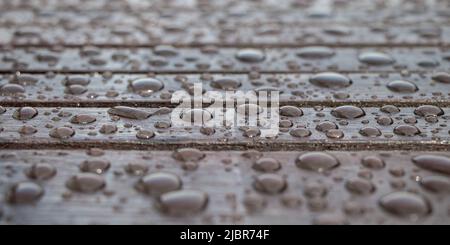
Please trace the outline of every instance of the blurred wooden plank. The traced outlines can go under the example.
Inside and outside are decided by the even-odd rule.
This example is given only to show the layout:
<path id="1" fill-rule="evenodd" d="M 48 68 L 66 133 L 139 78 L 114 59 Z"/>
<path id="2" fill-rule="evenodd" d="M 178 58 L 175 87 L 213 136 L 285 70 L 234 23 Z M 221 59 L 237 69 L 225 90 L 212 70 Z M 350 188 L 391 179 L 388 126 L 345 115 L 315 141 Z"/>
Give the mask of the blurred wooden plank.
<path id="1" fill-rule="evenodd" d="M 338 107 L 332 115 L 333 108 L 319 106 L 312 108 L 301 108 L 303 116 L 280 116 L 280 131 L 275 138 L 260 137 L 259 134 L 270 126 L 245 127 L 245 124 L 226 127 L 222 124 L 212 125 L 213 131 L 201 129 L 202 125 L 178 124 L 172 120 L 169 108 L 165 114 L 161 114 L 161 109 L 153 108 L 134 108 L 137 112 L 125 112 L 120 116 L 108 113 L 109 108 L 37 108 L 38 114 L 30 120 L 18 120 L 13 117 L 18 108 L 9 108 L 0 116 L 1 120 L 0 147 L 5 148 L 21 149 L 28 148 L 81 148 L 101 146 L 117 149 L 171 149 L 188 146 L 214 150 L 227 149 L 243 149 L 250 148 L 278 150 L 311 149 L 421 149 L 449 149 L 450 130 L 449 121 L 450 109 L 435 107 L 406 108 L 386 107 L 382 109 L 377 107 L 359 108 L 354 106 L 348 107 Z M 62 127 L 74 129 L 70 134 L 66 134 L 67 138 L 59 138 L 55 130 Z M 104 125 L 117 130 L 109 134 L 101 133 Z M 218 115 L 210 108 L 205 108 L 203 113 L 210 113 L 218 119 Z M 354 119 L 337 118 L 337 116 L 361 116 Z M 296 128 L 303 130 L 302 137 L 296 136 Z M 278 119 L 272 116 L 267 122 L 277 123 Z M 24 117 L 32 114 L 32 109 L 26 109 L 27 113 L 23 113 Z M 174 112 L 174 119 L 183 116 L 178 112 Z M 139 136 L 144 131 L 144 135 L 153 134 L 147 138 Z"/>
<path id="2" fill-rule="evenodd" d="M 173 151 L 94 151 L 36 150 L 20 150 L 15 152 L 7 151 L 0 151 L 0 192 L 4 194 L 17 183 L 30 182 L 40 185 L 45 192 L 41 199 L 32 204 L 11 204 L 5 199 L 0 199 L 0 207 L 3 214 L 0 218 L 0 224 L 449 224 L 448 176 L 441 173 L 423 169 L 413 163 L 413 157 L 425 155 L 438 155 L 448 159 L 450 154 L 441 152 L 380 152 L 376 151 L 319 153 L 334 157 L 340 165 L 321 173 L 297 167 L 297 158 L 307 153 L 298 151 L 288 152 L 267 152 L 263 153 L 234 151 L 204 152 L 204 158 L 195 162 L 199 167 L 195 170 L 186 170 L 182 168 L 183 162 L 172 157 Z M 141 177 L 128 174 L 125 169 L 129 162 L 148 167 L 148 175 L 162 172 L 176 174 L 182 181 L 182 189 L 192 189 L 202 191 L 208 195 L 208 203 L 205 208 L 197 213 L 183 216 L 173 216 L 162 212 L 157 208 L 158 198 L 149 196 L 137 191 L 134 187 Z M 86 160 L 90 161 L 99 160 L 109 162 L 112 166 L 99 177 L 106 181 L 106 187 L 92 194 L 74 192 L 66 187 L 67 181 L 73 176 L 80 173 L 80 164 Z M 262 157 L 266 161 L 278 161 L 280 169 L 268 174 L 282 188 L 274 189 L 274 194 L 269 194 L 261 189 L 255 187 L 254 181 L 264 179 L 265 173 L 253 168 Z M 24 174 L 34 163 L 56 168 L 56 175 L 48 180 L 37 181 L 29 178 Z M 370 156 L 382 165 L 365 165 L 363 158 Z M 389 193 L 394 200 L 383 208 L 380 204 Z M 434 179 L 438 183 L 448 183 L 440 187 L 432 184 Z"/>
<path id="3" fill-rule="evenodd" d="M 77 74 L 46 74 L 4 74 L 0 79 L 1 105 L 16 106 L 28 105 L 39 106 L 90 106 L 99 107 L 115 105 L 130 105 L 151 106 L 151 103 L 172 107 L 176 105 L 171 103 L 172 94 L 176 91 L 187 91 L 195 83 L 201 83 L 205 91 L 216 91 L 225 93 L 224 89 L 220 89 L 220 81 L 225 78 L 234 81 L 236 85 L 235 89 L 245 92 L 270 87 L 280 92 L 280 103 L 303 106 L 312 105 L 322 105 L 363 104 L 367 106 L 381 105 L 391 103 L 399 105 L 428 103 L 449 106 L 450 95 L 449 91 L 450 85 L 433 79 L 438 73 L 427 72 L 413 73 L 359 73 L 344 74 L 352 83 L 333 83 L 326 79 L 324 83 L 311 83 L 311 78 L 317 77 L 318 74 L 309 74 L 305 73 L 297 74 L 227 74 L 181 74 L 177 75 L 165 74 L 159 74 L 146 76 L 145 74 L 111 74 L 107 73 Z M 134 81 L 144 78 L 151 78 L 162 82 L 161 90 L 146 94 L 140 94 L 138 90 L 134 90 L 132 85 Z M 18 86 L 22 87 L 24 93 L 8 94 L 8 86 Z M 82 86 L 71 87 L 71 81 L 78 81 L 78 83 L 83 82 Z"/>
<path id="4" fill-rule="evenodd" d="M 431 47 L 427 48 L 367 48 L 328 48 L 324 47 L 319 51 L 309 51 L 305 54 L 303 49 L 285 48 L 247 49 L 204 47 L 200 48 L 165 48 L 156 52 L 149 48 L 134 48 L 130 49 L 85 47 L 81 48 L 65 48 L 57 46 L 53 48 L 3 48 L 0 52 L 0 72 L 10 72 L 14 70 L 25 72 L 41 72 L 52 71 L 85 73 L 90 71 L 141 72 L 172 72 L 176 73 L 189 72 L 195 73 L 212 72 L 219 72 L 238 73 L 254 71 L 259 71 L 275 73 L 292 72 L 332 71 L 337 70 L 341 72 L 396 72 L 430 71 L 439 70 L 444 71 L 450 69 L 449 52 L 444 48 Z M 317 55 L 322 55 L 326 54 L 326 58 L 309 58 L 301 55 Z M 362 55 L 369 61 L 370 65 L 359 60 Z M 372 55 L 373 51 L 378 54 Z"/>

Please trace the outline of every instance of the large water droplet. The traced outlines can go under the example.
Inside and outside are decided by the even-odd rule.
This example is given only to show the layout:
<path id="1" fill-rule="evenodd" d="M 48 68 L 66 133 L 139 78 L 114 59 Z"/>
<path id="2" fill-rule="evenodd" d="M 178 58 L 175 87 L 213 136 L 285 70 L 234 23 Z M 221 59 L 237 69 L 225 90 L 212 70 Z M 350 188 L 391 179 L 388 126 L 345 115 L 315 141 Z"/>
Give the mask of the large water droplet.
<path id="1" fill-rule="evenodd" d="M 49 134 L 51 137 L 61 139 L 66 139 L 71 138 L 74 134 L 75 136 L 75 132 L 72 128 L 66 127 L 57 127 L 59 128 L 55 128 L 50 131 Z"/>
<path id="2" fill-rule="evenodd" d="M 221 79 L 216 79 L 210 82 L 210 86 L 214 88 L 225 90 L 235 90 L 241 86 L 241 82 L 235 79 L 229 78 L 219 78 Z"/>
<path id="3" fill-rule="evenodd" d="M 39 180 L 47 180 L 52 178 L 56 175 L 57 171 L 55 167 L 53 165 L 46 163 L 35 163 L 24 171 L 27 176 L 32 179 Z"/>
<path id="4" fill-rule="evenodd" d="M 422 117 L 431 116 L 439 116 L 444 115 L 444 111 L 439 107 L 431 105 L 423 105 L 414 110 L 414 114 L 415 114 Z"/>
<path id="5" fill-rule="evenodd" d="M 197 149 L 189 148 L 183 148 L 175 151 L 172 156 L 173 156 L 174 159 L 181 161 L 198 161 L 202 159 L 206 156 L 203 152 Z"/>
<path id="6" fill-rule="evenodd" d="M 394 133 L 401 136 L 407 136 L 411 137 L 417 135 L 418 135 L 421 133 L 419 129 L 416 127 L 412 125 L 401 125 L 394 128 Z"/>
<path id="7" fill-rule="evenodd" d="M 172 215 L 188 215 L 197 213 L 203 211 L 206 207 L 208 203 L 208 196 L 205 192 L 196 190 L 179 190 L 166 193 L 160 196 L 158 200 L 159 208 L 165 213 Z"/>
<path id="8" fill-rule="evenodd" d="M 381 131 L 377 128 L 373 127 L 364 127 L 359 131 L 361 135 L 365 136 L 366 137 L 378 137 L 382 135 Z"/>
<path id="9" fill-rule="evenodd" d="M 104 179 L 101 175 L 90 173 L 81 173 L 71 177 L 66 183 L 66 185 L 70 190 L 79 192 L 88 193 L 93 193 L 98 191 L 102 189 L 106 186 L 106 183 Z"/>
<path id="10" fill-rule="evenodd" d="M 394 63 L 395 61 L 393 58 L 388 55 L 384 53 L 378 52 L 367 52 L 359 55 L 359 59 L 360 61 L 369 65 L 389 65 Z"/>
<path id="11" fill-rule="evenodd" d="M 208 111 L 204 109 L 190 109 L 182 112 L 182 113 L 180 116 L 180 118 L 184 121 L 192 123 L 195 125 L 202 125 L 206 122 L 210 121 L 212 118 L 212 114 Z"/>
<path id="12" fill-rule="evenodd" d="M 361 162 L 362 165 L 370 169 L 378 170 L 384 168 L 385 166 L 385 162 L 380 158 L 376 156 L 367 156 L 363 158 Z"/>
<path id="13" fill-rule="evenodd" d="M 341 106 L 334 109 L 331 112 L 332 115 L 338 118 L 347 119 L 354 119 L 362 117 L 366 115 L 363 109 L 362 109 L 358 107 L 348 105 L 346 106 Z"/>
<path id="14" fill-rule="evenodd" d="M 450 84 L 450 74 L 445 72 L 438 72 L 434 74 L 433 74 L 432 78 L 434 81 L 446 84 Z"/>
<path id="15" fill-rule="evenodd" d="M 297 107 L 293 106 L 282 106 L 280 109 L 280 114 L 281 116 L 292 117 L 299 117 L 303 115 L 303 111 Z"/>
<path id="16" fill-rule="evenodd" d="M 139 191 L 149 195 L 160 195 L 164 193 L 181 189 L 182 183 L 181 179 L 176 175 L 171 173 L 163 172 L 156 172 L 158 173 L 153 173 L 145 176 L 141 178 L 135 186 L 135 188 Z"/>
<path id="17" fill-rule="evenodd" d="M 164 84 L 161 81 L 154 78 L 141 78 L 136 80 L 135 80 L 130 83 L 130 86 L 133 91 L 134 92 L 142 96 L 148 96 L 154 93 L 155 92 L 162 90 L 164 88 Z"/>
<path id="18" fill-rule="evenodd" d="M 281 164 L 275 159 L 271 158 L 260 158 L 252 165 L 253 169 L 264 172 L 274 172 L 280 169 L 281 168 Z"/>
<path id="19" fill-rule="evenodd" d="M 44 194 L 44 189 L 39 185 L 35 183 L 31 182 L 21 182 L 12 186 L 8 192 L 7 191 L 6 197 L 7 201 L 14 204 L 28 204 L 33 203 L 41 199 Z"/>
<path id="20" fill-rule="evenodd" d="M 432 192 L 437 193 L 450 193 L 450 181 L 447 177 L 439 176 L 425 176 L 427 177 L 423 177 L 420 183 L 424 188 Z"/>
<path id="21" fill-rule="evenodd" d="M 3 95 L 7 95 L 5 96 L 11 95 L 15 95 L 23 93 L 25 93 L 25 88 L 22 86 L 18 84 L 5 84 L 0 87 L 0 94 Z"/>
<path id="22" fill-rule="evenodd" d="M 109 169 L 111 165 L 109 161 L 103 160 L 85 160 L 87 161 L 82 162 L 80 166 L 80 170 L 83 172 L 87 172 L 99 174 L 103 174 L 105 172 Z"/>
<path id="23" fill-rule="evenodd" d="M 78 114 L 80 115 L 73 116 L 70 121 L 71 123 L 75 124 L 79 124 L 83 125 L 92 123 L 96 121 L 96 118 L 94 116 L 87 114 Z"/>
<path id="24" fill-rule="evenodd" d="M 243 62 L 254 63 L 263 61 L 265 59 L 265 55 L 261 50 L 253 49 L 242 49 L 237 52 L 236 57 L 239 60 Z"/>
<path id="25" fill-rule="evenodd" d="M 308 170 L 312 170 L 314 171 L 321 172 L 335 168 L 340 164 L 338 160 L 332 156 L 328 154 L 320 152 L 310 152 L 299 156 L 296 161 L 296 163 L 297 167 Z"/>
<path id="26" fill-rule="evenodd" d="M 38 115 L 38 111 L 35 108 L 31 107 L 20 107 L 22 108 L 18 108 L 13 114 L 13 118 L 19 120 L 29 120 L 37 116 Z"/>
<path id="27" fill-rule="evenodd" d="M 147 118 L 151 116 L 151 113 L 138 109 L 130 107 L 122 106 L 115 106 L 117 107 L 110 108 L 108 111 L 109 114 L 118 116 L 131 119 L 135 119 L 142 120 Z"/>
<path id="28" fill-rule="evenodd" d="M 297 51 L 297 56 L 302 58 L 309 59 L 317 59 L 328 58 L 334 55 L 335 53 L 331 48 L 320 46 L 312 46 L 308 47 L 300 48 L 298 52 Z"/>
<path id="29" fill-rule="evenodd" d="M 347 77 L 343 75 L 337 73 L 329 72 L 323 72 L 325 73 L 320 73 L 313 76 L 309 79 L 310 83 L 317 86 L 325 88 L 338 89 L 348 87 L 352 85 L 352 81 Z"/>
<path id="30" fill-rule="evenodd" d="M 287 187 L 287 183 L 285 179 L 281 176 L 276 174 L 266 173 L 268 174 L 263 174 L 256 177 L 254 182 L 253 184 L 255 189 L 260 192 L 268 194 L 277 194 L 283 192 Z"/>
<path id="31" fill-rule="evenodd" d="M 421 155 L 417 156 L 412 159 L 415 164 L 420 167 L 429 170 L 443 173 L 448 174 L 450 174 L 450 158 L 445 156 L 435 155 L 431 155 L 425 154 L 427 155 Z"/>
<path id="32" fill-rule="evenodd" d="M 372 193 L 375 191 L 375 187 L 373 183 L 368 180 L 360 178 L 353 178 L 355 179 L 351 179 L 346 182 L 345 187 L 351 192 L 358 195 L 367 195 Z"/>
<path id="33" fill-rule="evenodd" d="M 136 134 L 136 138 L 143 140 L 151 139 L 151 138 L 155 137 L 155 133 L 153 131 L 149 130 L 139 130 Z"/>
<path id="34" fill-rule="evenodd" d="M 396 193 L 391 193 L 384 196 L 380 199 L 380 206 L 388 212 L 398 216 L 409 216 L 413 215 L 424 216 L 431 212 L 431 208 L 427 200 L 420 196 L 416 194 L 408 192 L 394 192 Z"/>
<path id="35" fill-rule="evenodd" d="M 394 80 L 396 81 L 392 81 L 387 84 L 387 88 L 394 92 L 403 93 L 415 93 L 417 90 L 418 92 L 418 87 L 413 83 L 409 81 L 401 80 Z"/>

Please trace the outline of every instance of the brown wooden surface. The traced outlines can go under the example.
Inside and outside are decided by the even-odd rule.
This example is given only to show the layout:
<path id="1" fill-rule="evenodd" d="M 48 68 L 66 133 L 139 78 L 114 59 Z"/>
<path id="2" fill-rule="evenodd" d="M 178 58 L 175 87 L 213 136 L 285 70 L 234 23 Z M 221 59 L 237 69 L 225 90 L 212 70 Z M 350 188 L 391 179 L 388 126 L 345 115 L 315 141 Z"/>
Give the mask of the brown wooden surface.
<path id="1" fill-rule="evenodd" d="M 122 0 L 12 0 L 0 2 L 0 224 L 350 224 L 450 224 L 449 181 L 450 151 L 450 6 L 447 0 L 398 0 L 352 1 L 334 0 L 302 1 L 292 0 L 206 1 L 164 0 L 144 1 Z M 193 83 L 201 82 L 205 91 L 226 92 L 213 84 L 223 78 L 232 79 L 240 85 L 233 88 L 241 91 L 276 90 L 280 91 L 280 106 L 295 106 L 303 112 L 301 116 L 281 116 L 280 134 L 275 138 L 250 137 L 246 127 L 217 127 L 213 133 L 198 126 L 170 126 L 170 112 L 179 105 L 170 101 L 174 91 L 191 91 Z M 208 200 L 197 212 L 184 214 L 192 205 L 179 200 L 172 203 L 181 215 L 168 214 L 161 200 L 168 195 L 145 195 L 134 186 L 143 177 L 129 174 L 130 163 L 148 168 L 147 174 L 172 173 L 181 183 L 181 190 L 195 190 Z M 69 183 L 74 175 L 81 174 L 89 164 L 109 164 L 109 168 L 91 175 L 94 180 L 105 180 L 106 186 L 93 193 L 80 192 Z M 148 77 L 162 81 L 161 90 L 142 94 L 132 88 L 132 81 Z M 311 78 L 323 72 L 335 72 L 347 77 L 352 83 L 343 84 L 311 83 Z M 384 65 L 365 64 L 359 56 L 368 52 L 382 52 L 395 61 Z M 144 112 L 145 118 L 132 119 L 107 113 L 115 106 L 127 106 Z M 366 115 L 356 118 L 339 118 L 332 112 L 343 106 L 361 108 Z M 56 175 L 46 180 L 39 180 L 28 171 L 34 167 L 55 168 Z M 263 54 L 264 58 L 254 62 L 241 61 L 236 55 L 246 48 Z M 314 170 L 299 166 L 298 158 L 307 154 L 320 155 L 318 162 L 306 161 Z M 38 114 L 31 118 L 17 118 L 14 113 L 24 107 L 33 107 Z M 74 135 L 65 139 L 52 137 L 52 132 L 61 127 L 73 129 Z M 84 78 L 88 83 L 70 88 L 67 79 Z M 94 122 L 75 124 L 73 117 L 94 117 Z M 117 131 L 106 134 L 101 130 L 105 125 L 117 127 Z M 138 135 L 144 130 L 155 137 L 144 139 Z M 30 190 L 17 194 L 21 182 Z M 427 158 L 426 163 L 417 163 L 417 157 Z M 327 169 L 329 161 L 339 163 Z M 43 195 L 30 201 L 34 193 Z M 329 130 L 333 122 L 337 129 Z M 400 135 L 407 131 L 413 135 Z M 370 164 L 363 160 L 369 156 Z"/>

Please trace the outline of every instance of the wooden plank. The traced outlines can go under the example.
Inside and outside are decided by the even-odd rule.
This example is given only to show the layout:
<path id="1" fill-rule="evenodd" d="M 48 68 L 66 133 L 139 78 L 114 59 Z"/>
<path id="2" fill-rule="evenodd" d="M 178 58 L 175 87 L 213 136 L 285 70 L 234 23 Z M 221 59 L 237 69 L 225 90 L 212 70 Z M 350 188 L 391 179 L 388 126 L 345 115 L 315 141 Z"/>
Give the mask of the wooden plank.
<path id="1" fill-rule="evenodd" d="M 448 58 L 448 51 L 444 48 L 431 47 L 427 48 L 334 48 L 326 48 L 312 53 L 301 49 L 287 48 L 280 49 L 268 48 L 264 50 L 227 48 L 218 49 L 209 47 L 195 48 L 183 48 L 169 49 L 171 57 L 156 55 L 161 53 L 148 48 L 135 48 L 131 49 L 105 48 L 101 49 L 89 47 L 79 48 L 69 48 L 56 47 L 52 48 L 3 48 L 0 52 L 0 59 L 4 62 L 0 64 L 0 72 L 10 72 L 14 70 L 25 72 L 63 71 L 68 72 L 104 71 L 129 72 L 212 72 L 225 72 L 234 73 L 255 71 L 274 72 L 302 72 L 339 70 L 341 72 L 372 72 L 419 71 L 448 70 L 450 66 Z M 326 55 L 326 58 L 309 58 L 308 55 Z M 165 48 L 163 55 L 169 54 Z"/>
<path id="2" fill-rule="evenodd" d="M 449 163 L 450 154 L 441 152 L 380 152 L 376 151 L 315 153 L 298 151 L 288 152 L 221 151 L 217 152 L 206 151 L 197 153 L 202 159 L 192 161 L 199 166 L 194 170 L 183 170 L 183 161 L 173 157 L 174 151 L 109 151 L 22 150 L 14 152 L 1 151 L 0 172 L 1 211 L 0 224 L 449 224 L 449 175 L 420 167 L 413 159 L 424 159 L 437 156 Z M 139 192 L 134 187 L 141 177 L 130 174 L 126 170 L 130 163 L 148 168 L 147 174 L 172 173 L 182 181 L 181 190 L 193 189 L 207 194 L 208 202 L 204 208 L 195 213 L 181 215 L 170 215 L 158 209 L 159 199 Z M 84 161 L 96 161 L 110 162 L 110 168 L 97 177 L 105 181 L 106 186 L 93 193 L 77 192 L 67 187 L 67 183 L 73 176 L 81 174 L 80 166 Z M 4 196 L 18 183 L 35 183 L 43 188 L 44 195 L 33 203 L 11 204 L 9 200 L 22 201 L 28 200 L 20 193 Z M 301 168 L 310 157 L 323 157 L 340 164 L 334 168 L 319 172 Z M 56 170 L 56 175 L 46 180 L 34 180 L 26 174 L 32 166 Z M 275 163 L 274 173 L 263 173 L 259 167 L 262 162 Z M 266 184 L 268 189 L 255 185 L 255 181 L 260 184 Z"/>
<path id="3" fill-rule="evenodd" d="M 227 149 L 244 149 L 248 148 L 288 150 L 297 149 L 443 149 L 449 149 L 450 128 L 449 123 L 450 109 L 431 106 L 398 108 L 394 106 L 361 108 L 354 106 L 346 106 L 334 108 L 318 106 L 313 108 L 301 108 L 303 116 L 286 117 L 281 108 L 280 130 L 276 137 L 258 137 L 262 130 L 270 128 L 262 126 L 249 128 L 237 123 L 227 128 L 221 124 L 209 126 L 216 129 L 212 132 L 202 129 L 202 124 L 193 125 L 177 124 L 171 118 L 170 108 L 163 115 L 160 108 L 133 108 L 137 111 L 110 112 L 111 108 L 35 108 L 38 114 L 31 108 L 24 109 L 18 118 L 18 108 L 6 108 L 1 117 L 0 147 L 5 148 L 27 148 L 64 147 L 83 148 L 101 145 L 115 149 L 173 149 L 182 146 L 191 146 L 214 150 Z M 211 113 L 213 117 L 219 118 L 211 108 L 205 108 L 203 113 Z M 114 128 L 110 134 L 102 134 L 103 127 Z M 182 117 L 186 110 L 174 113 L 174 118 Z M 267 121 L 274 120 L 279 121 L 273 116 Z M 70 127 L 73 131 L 68 133 Z"/>
<path id="4" fill-rule="evenodd" d="M 109 46 L 151 46 L 161 44 L 184 45 L 249 46 L 255 45 L 274 46 L 294 46 L 317 45 L 348 46 L 405 45 L 450 45 L 450 27 L 444 25 L 438 28 L 429 24 L 416 24 L 404 26 L 396 26 L 382 24 L 369 26 L 365 25 L 360 26 L 354 25 L 350 26 L 342 24 L 338 25 L 316 26 L 306 23 L 293 26 L 278 23 L 258 24 L 247 26 L 241 23 L 230 25 L 224 24 L 210 25 L 203 23 L 184 23 L 178 26 L 160 23 L 143 27 L 140 23 L 131 24 L 110 22 L 93 24 L 88 26 L 83 22 L 77 23 L 72 21 L 66 26 L 60 24 L 61 20 L 55 20 L 53 24 L 47 21 L 18 24 L 3 24 L 0 18 L 0 45 L 62 45 L 77 46 L 86 45 Z"/>
<path id="5" fill-rule="evenodd" d="M 215 84 L 226 78 L 237 82 L 234 88 L 245 92 L 270 87 L 280 91 L 280 100 L 281 104 L 310 105 L 347 104 L 382 105 L 387 103 L 400 104 L 416 104 L 425 103 L 447 105 L 450 98 L 450 93 L 447 93 L 450 85 L 439 81 L 437 73 L 428 72 L 414 73 L 406 72 L 402 74 L 396 73 L 361 73 L 341 74 L 347 77 L 349 82 L 344 78 L 343 83 L 336 84 L 325 82 L 330 80 L 324 79 L 325 83 L 318 83 L 313 80 L 324 76 L 319 74 L 252 74 L 248 75 L 240 74 L 181 74 L 177 75 L 165 74 L 159 74 L 147 76 L 143 74 L 100 74 L 96 73 L 88 74 L 46 74 L 4 74 L 0 78 L 1 106 L 39 105 L 69 106 L 90 105 L 99 107 L 111 105 L 135 105 L 148 106 L 152 103 L 172 107 L 176 105 L 171 103 L 171 96 L 176 91 L 186 91 L 193 83 L 201 83 L 205 91 L 211 91 L 226 92 Z M 133 88 L 133 82 L 143 78 L 152 78 L 161 82 L 164 86 L 160 90 L 153 93 L 143 94 Z M 19 86 L 23 89 L 23 93 L 8 93 L 8 86 Z M 78 84 L 72 82 L 78 79 Z M 81 81 L 82 87 L 78 86 Z"/>

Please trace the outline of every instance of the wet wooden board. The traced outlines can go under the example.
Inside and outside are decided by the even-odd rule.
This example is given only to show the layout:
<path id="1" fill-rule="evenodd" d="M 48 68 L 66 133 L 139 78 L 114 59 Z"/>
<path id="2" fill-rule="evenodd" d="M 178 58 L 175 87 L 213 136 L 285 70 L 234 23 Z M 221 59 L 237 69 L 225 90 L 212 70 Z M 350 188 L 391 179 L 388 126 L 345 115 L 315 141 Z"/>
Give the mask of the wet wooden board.
<path id="1" fill-rule="evenodd" d="M 183 162 L 174 158 L 172 151 L 110 151 L 20 150 L 15 152 L 0 151 L 0 191 L 4 193 L 17 183 L 31 182 L 40 185 L 45 192 L 41 199 L 32 204 L 12 205 L 2 196 L 0 200 L 0 224 L 7 224 L 278 224 L 449 224 L 450 204 L 448 197 L 449 178 L 443 173 L 427 170 L 413 163 L 414 157 L 426 155 L 439 156 L 449 159 L 450 154 L 439 152 L 379 152 L 375 151 L 318 153 L 334 157 L 340 165 L 322 172 L 316 172 L 298 167 L 297 158 L 312 153 L 303 151 L 258 153 L 246 151 L 203 152 L 204 158 L 195 162 L 199 167 L 195 170 L 187 171 L 182 169 Z M 182 213 L 175 216 L 161 211 L 158 197 L 146 195 L 136 190 L 135 186 L 141 177 L 131 174 L 125 170 L 130 163 L 147 166 L 149 175 L 162 172 L 176 175 L 182 182 L 182 190 L 197 190 L 208 194 L 208 203 L 200 213 L 195 215 Z M 68 180 L 73 176 L 81 173 L 80 166 L 84 161 L 108 161 L 111 167 L 100 176 L 107 183 L 105 187 L 92 194 L 74 192 L 67 187 Z M 57 171 L 55 176 L 47 180 L 32 180 L 25 174 L 34 163 L 52 167 Z M 264 173 L 256 167 L 261 159 L 278 162 L 279 169 L 272 173 Z M 269 192 L 263 188 L 255 187 L 255 180 L 265 182 L 264 176 L 271 176 L 280 187 Z M 363 159 L 369 156 L 382 161 L 382 165 L 365 165 Z M 448 183 L 443 187 L 436 189 L 436 183 Z"/>
<path id="2" fill-rule="evenodd" d="M 94 24 L 87 27 L 84 22 L 76 23 L 69 21 L 66 26 L 61 26 L 60 21 L 53 23 L 45 22 L 41 24 L 34 23 L 12 24 L 2 24 L 0 19 L 0 45 L 66 45 L 129 46 L 148 46 L 162 44 L 189 45 L 247 46 L 254 45 L 277 46 L 322 45 L 346 46 L 403 45 L 443 45 L 448 46 L 450 42 L 450 28 L 447 24 L 437 28 L 429 24 L 401 26 L 390 25 L 356 26 L 341 25 L 313 26 L 303 23 L 293 26 L 275 23 L 267 24 L 256 24 L 252 26 L 246 26 L 239 24 L 229 25 L 225 24 L 221 25 L 190 24 L 175 26 L 165 25 L 160 23 L 143 28 L 139 23 L 131 25 L 111 22 Z"/>
<path id="3" fill-rule="evenodd" d="M 245 49 L 229 48 L 218 49 L 214 47 L 192 48 L 181 48 L 173 50 L 171 57 L 157 55 L 149 48 L 101 48 L 103 49 L 89 47 L 81 48 L 66 48 L 57 46 L 52 49 L 44 48 L 5 48 L 0 51 L 0 72 L 10 72 L 14 70 L 24 72 L 31 71 L 36 72 L 55 71 L 78 72 L 103 71 L 130 72 L 230 72 L 248 72 L 252 71 L 277 72 L 293 72 L 330 71 L 337 70 L 344 72 L 360 72 L 364 71 L 371 72 L 394 71 L 430 71 L 439 70 L 444 71 L 450 68 L 449 54 L 447 49 L 434 47 L 426 48 L 342 48 L 330 49 L 326 58 L 316 59 L 298 57 L 298 53 L 305 50 L 290 48 L 278 49 L 272 48 L 251 50 L 249 55 L 237 60 L 237 56 L 242 52 L 248 53 Z M 374 52 L 381 52 L 390 57 L 383 58 L 377 65 L 364 63 L 359 60 L 360 55 Z M 378 62 L 379 58 L 374 60 L 370 58 L 371 62 Z"/>
<path id="4" fill-rule="evenodd" d="M 448 124 L 450 109 L 442 108 L 442 116 L 435 111 L 441 108 L 426 109 L 386 107 L 382 109 L 373 107 L 363 108 L 365 115 L 354 119 L 337 118 L 333 108 L 324 108 L 319 106 L 314 108 L 301 108 L 303 115 L 294 117 L 280 116 L 280 132 L 275 138 L 259 137 L 263 130 L 270 127 L 258 127 L 257 132 L 249 131 L 245 124 L 227 127 L 222 124 L 208 126 L 215 129 L 212 133 L 203 133 L 202 125 L 186 124 L 176 124 L 172 117 L 179 118 L 183 117 L 187 110 L 183 109 L 178 112 L 170 113 L 170 109 L 162 115 L 161 109 L 137 108 L 140 112 L 148 113 L 149 118 L 131 119 L 122 117 L 109 113 L 110 108 L 38 108 L 38 113 L 34 118 L 27 120 L 16 120 L 12 115 L 20 108 L 8 108 L 1 116 L 0 146 L 4 148 L 45 147 L 91 147 L 99 144 L 118 149 L 128 148 L 133 149 L 144 149 L 177 148 L 181 146 L 193 146 L 217 150 L 225 148 L 235 148 L 294 149 L 298 148 L 319 149 L 412 149 L 417 142 L 422 148 L 449 149 L 450 129 Z M 73 128 L 73 135 L 66 138 L 51 136 L 54 130 L 63 127 Z M 118 128 L 113 133 L 105 134 L 100 131 L 104 125 L 113 125 Z M 141 130 L 154 132 L 154 137 L 139 137 Z M 310 132 L 296 137 L 294 132 L 297 127 Z M 209 107 L 204 109 L 218 119 L 218 112 Z M 31 133 L 25 135 L 23 126 L 35 128 Z M 76 116 L 86 118 L 86 114 L 90 116 L 87 120 L 78 120 Z M 273 116 L 265 121 L 270 122 L 277 119 Z M 136 114 L 130 113 L 125 113 L 128 117 Z M 338 112 L 343 108 L 339 107 L 334 110 Z M 350 110 L 360 110 L 357 106 Z M 344 112 L 337 115 L 348 115 Z M 241 116 L 242 121 L 247 117 Z"/>
<path id="5" fill-rule="evenodd" d="M 167 74 L 113 74 L 109 73 L 74 74 L 5 74 L 0 78 L 0 96 L 3 106 L 39 105 L 76 106 L 94 105 L 98 107 L 113 105 L 131 105 L 152 106 L 152 103 L 173 107 L 178 103 L 171 103 L 172 93 L 176 91 L 188 91 L 191 86 L 196 83 L 201 83 L 205 91 L 216 91 L 224 93 L 227 91 L 217 87 L 217 82 L 225 78 L 235 80 L 237 85 L 232 88 L 244 91 L 256 91 L 268 88 L 277 89 L 280 93 L 280 100 L 281 104 L 302 105 L 354 104 L 377 105 L 382 105 L 386 103 L 405 104 L 416 104 L 423 103 L 447 105 L 450 98 L 450 85 L 442 82 L 437 77 L 438 73 L 427 72 L 413 73 L 404 72 L 403 74 L 397 73 L 367 73 L 361 74 L 355 73 L 345 74 L 352 83 L 336 85 L 332 83 L 315 84 L 310 81 L 319 74 L 295 74 L 223 74 L 179 74 L 175 75 Z M 160 90 L 153 93 L 143 94 L 133 89 L 132 82 L 144 78 L 153 78 L 162 82 L 163 86 Z M 72 89 L 67 80 L 80 79 L 88 84 L 80 89 Z M 8 88 L 11 84 L 22 86 L 24 93 L 8 94 Z"/>

